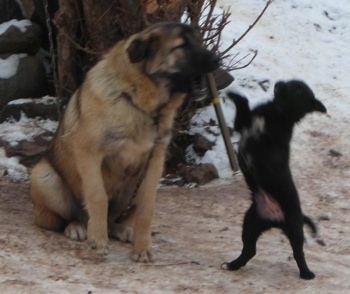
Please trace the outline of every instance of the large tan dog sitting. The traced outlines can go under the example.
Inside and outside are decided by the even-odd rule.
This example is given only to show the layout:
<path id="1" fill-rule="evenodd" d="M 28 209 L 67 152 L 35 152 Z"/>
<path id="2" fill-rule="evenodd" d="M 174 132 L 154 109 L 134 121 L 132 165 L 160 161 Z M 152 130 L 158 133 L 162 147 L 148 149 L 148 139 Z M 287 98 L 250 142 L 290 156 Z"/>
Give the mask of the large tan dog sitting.
<path id="1" fill-rule="evenodd" d="M 132 258 L 136 261 L 147 262 L 152 260 L 151 245 L 151 223 L 153 215 L 157 186 L 162 173 L 166 150 L 170 140 L 173 123 L 176 112 L 186 96 L 191 93 L 194 78 L 212 71 L 218 67 L 219 61 L 218 57 L 203 47 L 192 29 L 187 25 L 175 23 L 159 23 L 116 44 L 105 57 L 89 71 L 82 85 L 71 98 L 53 141 L 51 151 L 32 169 L 30 194 L 34 204 L 34 216 L 36 225 L 51 230 L 64 230 L 64 234 L 70 239 L 83 240 L 87 238 L 90 246 L 103 254 L 108 254 L 108 236 L 133 242 Z"/>

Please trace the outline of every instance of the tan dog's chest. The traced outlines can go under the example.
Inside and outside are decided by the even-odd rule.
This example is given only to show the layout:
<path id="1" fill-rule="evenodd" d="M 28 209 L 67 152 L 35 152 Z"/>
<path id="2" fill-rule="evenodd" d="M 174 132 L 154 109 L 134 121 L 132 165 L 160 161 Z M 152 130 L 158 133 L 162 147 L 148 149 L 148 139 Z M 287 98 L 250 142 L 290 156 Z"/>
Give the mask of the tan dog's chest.
<path id="1" fill-rule="evenodd" d="M 134 194 L 138 183 L 142 177 L 149 158 L 156 141 L 157 135 L 157 126 L 148 126 L 146 131 L 146 129 L 136 137 L 124 138 L 120 140 L 112 141 L 113 133 L 109 131 L 110 140 L 105 147 L 107 151 L 102 166 L 102 171 L 106 189 L 109 199 L 114 198 L 123 198 L 122 202 L 130 202 L 129 199 L 133 196 L 128 194 Z"/>

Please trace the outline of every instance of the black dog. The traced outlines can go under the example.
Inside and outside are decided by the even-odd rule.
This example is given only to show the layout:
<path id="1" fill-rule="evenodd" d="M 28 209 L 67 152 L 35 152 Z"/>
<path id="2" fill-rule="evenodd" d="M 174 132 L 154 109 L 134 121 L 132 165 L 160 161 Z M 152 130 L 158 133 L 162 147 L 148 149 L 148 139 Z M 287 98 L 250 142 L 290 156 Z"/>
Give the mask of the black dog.
<path id="1" fill-rule="evenodd" d="M 261 234 L 272 227 L 281 228 L 290 241 L 294 256 L 300 271 L 300 277 L 304 279 L 312 279 L 316 276 L 308 267 L 305 260 L 303 249 L 304 236 L 303 229 L 304 223 L 310 226 L 314 234 L 318 231 L 312 220 L 302 213 L 298 193 L 294 183 L 289 165 L 290 143 L 294 125 L 298 122 L 307 114 L 315 111 L 326 112 L 326 108 L 320 101 L 316 99 L 311 89 L 302 81 L 277 82 L 274 91 L 274 100 L 259 106 L 251 111 L 249 108 L 247 99 L 233 93 L 227 94 L 234 101 L 237 111 L 235 122 L 235 128 L 241 135 L 238 158 L 239 164 L 246 181 L 251 191 L 253 203 L 245 214 L 242 236 L 243 246 L 241 256 L 229 263 L 224 263 L 227 270 L 236 270 L 245 265 L 256 253 L 256 242 Z"/>

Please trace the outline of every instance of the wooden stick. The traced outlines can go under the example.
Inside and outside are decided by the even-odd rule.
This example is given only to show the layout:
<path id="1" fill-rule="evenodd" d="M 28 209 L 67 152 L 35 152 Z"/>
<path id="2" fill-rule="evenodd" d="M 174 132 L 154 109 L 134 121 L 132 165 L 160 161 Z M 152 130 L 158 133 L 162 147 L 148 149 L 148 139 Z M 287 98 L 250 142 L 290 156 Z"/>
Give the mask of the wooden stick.
<path id="1" fill-rule="evenodd" d="M 218 92 L 214 77 L 212 73 L 208 73 L 210 74 L 207 74 L 207 78 L 208 84 L 212 99 L 212 102 L 214 106 L 218 120 L 219 124 L 223 137 L 227 152 L 232 170 L 236 173 L 239 169 L 235 152 L 233 148 L 233 144 L 231 143 L 230 136 L 225 120 L 222 110 L 220 102 L 220 98 L 218 96 Z"/>

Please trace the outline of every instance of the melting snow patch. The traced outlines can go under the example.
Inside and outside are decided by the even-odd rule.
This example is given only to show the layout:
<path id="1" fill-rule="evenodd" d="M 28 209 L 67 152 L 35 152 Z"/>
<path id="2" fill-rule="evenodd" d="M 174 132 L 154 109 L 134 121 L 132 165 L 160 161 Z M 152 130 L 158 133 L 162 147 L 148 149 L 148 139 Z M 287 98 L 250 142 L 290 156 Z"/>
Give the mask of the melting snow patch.
<path id="1" fill-rule="evenodd" d="M 8 79 L 15 75 L 16 74 L 20 59 L 28 55 L 23 53 L 21 54 L 15 54 L 11 55 L 7 58 L 5 59 L 1 59 L 0 57 L 0 79 Z"/>
<path id="2" fill-rule="evenodd" d="M 9 27 L 14 26 L 18 28 L 22 33 L 26 31 L 27 27 L 31 25 L 31 21 L 26 19 L 22 20 L 13 19 L 7 22 L 3 22 L 5 23 L 0 24 L 0 35 L 7 31 Z"/>
<path id="3" fill-rule="evenodd" d="M 19 163 L 19 159 L 16 157 L 7 158 L 5 152 L 4 148 L 0 148 L 0 167 L 5 168 L 7 175 L 9 175 L 12 179 L 16 180 L 20 180 L 27 179 L 28 177 L 28 170 L 26 167 Z"/>

